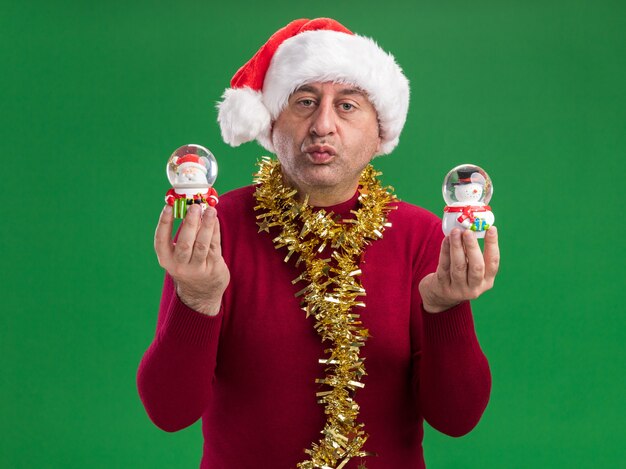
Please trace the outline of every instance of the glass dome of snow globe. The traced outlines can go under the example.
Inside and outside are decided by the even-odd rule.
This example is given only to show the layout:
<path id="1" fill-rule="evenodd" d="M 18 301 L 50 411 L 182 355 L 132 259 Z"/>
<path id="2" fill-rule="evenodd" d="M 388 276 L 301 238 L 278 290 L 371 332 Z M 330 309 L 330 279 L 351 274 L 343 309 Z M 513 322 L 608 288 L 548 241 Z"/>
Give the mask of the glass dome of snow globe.
<path id="1" fill-rule="evenodd" d="M 443 196 L 447 205 L 452 206 L 475 205 L 485 205 L 489 203 L 493 194 L 493 185 L 491 180 L 487 173 L 480 167 L 472 164 L 463 164 L 456 167 L 449 171 L 444 180 L 442 187 Z"/>
<path id="2" fill-rule="evenodd" d="M 166 168 L 167 176 L 170 183 L 175 189 L 206 189 L 212 187 L 217 177 L 218 168 L 216 159 L 212 153 L 206 148 L 200 145 L 193 144 L 189 144 L 180 147 L 172 154 L 168 160 Z"/>

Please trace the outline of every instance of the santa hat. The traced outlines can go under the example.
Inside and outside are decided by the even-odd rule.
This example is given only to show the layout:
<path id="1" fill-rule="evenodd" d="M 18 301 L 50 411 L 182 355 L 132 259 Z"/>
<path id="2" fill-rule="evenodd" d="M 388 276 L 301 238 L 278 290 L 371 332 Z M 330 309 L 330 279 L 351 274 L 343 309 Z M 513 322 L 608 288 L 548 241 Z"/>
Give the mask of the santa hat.
<path id="1" fill-rule="evenodd" d="M 194 167 L 202 170 L 204 174 L 207 174 L 207 170 L 205 161 L 197 155 L 193 154 L 187 154 L 173 161 L 178 167 L 179 171 L 190 167 Z"/>
<path id="2" fill-rule="evenodd" d="M 275 33 L 246 64 L 241 67 L 231 80 L 231 88 L 226 90 L 218 107 L 218 119 L 224 141 L 234 147 L 256 139 L 269 152 L 274 152 L 270 134 L 272 124 L 286 105 L 291 94 L 304 84 L 315 82 L 333 82 L 351 84 L 366 92 L 377 113 L 381 131 L 382 144 L 380 154 L 389 154 L 398 143 L 400 134 L 405 122 L 409 104 L 409 83 L 393 56 L 385 52 L 371 39 L 353 33 L 336 21 L 328 18 L 319 18 L 313 20 L 303 19 L 295 20 Z"/>

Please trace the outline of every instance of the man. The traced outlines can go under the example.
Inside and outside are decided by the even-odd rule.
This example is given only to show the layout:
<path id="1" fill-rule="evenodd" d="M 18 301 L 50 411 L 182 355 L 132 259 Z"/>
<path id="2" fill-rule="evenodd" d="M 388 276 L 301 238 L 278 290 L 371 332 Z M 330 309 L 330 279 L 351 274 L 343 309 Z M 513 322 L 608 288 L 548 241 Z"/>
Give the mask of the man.
<path id="1" fill-rule="evenodd" d="M 355 35 L 332 19 L 296 20 L 274 34 L 236 74 L 220 105 L 219 119 L 224 139 L 233 145 L 256 139 L 280 161 L 263 160 L 256 184 L 221 196 L 218 217 L 215 208 L 191 207 L 173 244 L 171 208 L 164 207 L 154 238 L 159 263 L 167 270 L 154 341 L 144 356 L 138 372 L 138 391 L 151 420 L 165 431 L 177 431 L 203 418 L 204 449 L 201 468 L 392 468 L 425 467 L 422 451 L 423 420 L 446 434 L 459 437 L 474 428 L 488 403 L 491 380 L 488 366 L 475 335 L 469 302 L 491 287 L 499 264 L 496 228 L 486 234 L 484 256 L 473 233 L 456 230 L 442 241 L 441 220 L 423 209 L 398 201 L 376 181 L 376 173 L 368 165 L 373 157 L 393 151 L 405 121 L 409 97 L 408 82 L 394 59 L 369 39 Z"/>

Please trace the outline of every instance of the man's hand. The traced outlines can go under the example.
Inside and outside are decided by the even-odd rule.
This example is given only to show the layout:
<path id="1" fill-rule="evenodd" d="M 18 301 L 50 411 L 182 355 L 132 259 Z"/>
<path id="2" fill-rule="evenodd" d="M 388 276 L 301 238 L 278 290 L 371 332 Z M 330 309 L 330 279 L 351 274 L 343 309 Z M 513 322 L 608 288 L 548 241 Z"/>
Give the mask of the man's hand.
<path id="1" fill-rule="evenodd" d="M 222 256 L 221 249 L 219 220 L 213 207 L 207 207 L 203 216 L 199 205 L 190 205 L 182 225 L 176 243 L 172 243 L 173 211 L 167 204 L 162 211 L 156 231 L 154 244 L 159 263 L 173 278 L 179 298 L 189 307 L 203 314 L 214 315 L 219 313 L 222 296 L 230 280 L 230 274 Z"/>
<path id="2" fill-rule="evenodd" d="M 462 232 L 458 229 L 453 229 L 442 243 L 437 271 L 424 277 L 420 283 L 419 288 L 425 310 L 430 313 L 437 313 L 450 308 L 466 300 L 476 299 L 484 292 L 492 288 L 499 265 L 499 251 L 496 228 L 492 227 L 486 232 L 484 246 L 484 256 L 481 251 L 475 234 L 469 230 Z"/>

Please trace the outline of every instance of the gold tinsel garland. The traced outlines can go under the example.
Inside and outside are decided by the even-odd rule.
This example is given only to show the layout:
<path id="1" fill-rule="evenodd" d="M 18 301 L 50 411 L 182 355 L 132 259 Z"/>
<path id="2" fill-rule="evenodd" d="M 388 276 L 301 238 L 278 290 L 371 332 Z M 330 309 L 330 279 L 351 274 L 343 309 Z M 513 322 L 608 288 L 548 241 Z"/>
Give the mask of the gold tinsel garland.
<path id="1" fill-rule="evenodd" d="M 287 248 L 286 263 L 295 255 L 295 266 L 304 263 L 305 270 L 292 283 L 304 282 L 306 286 L 295 295 L 303 299 L 301 305 L 307 317 L 314 316 L 316 329 L 323 342 L 328 341 L 333 345 L 325 351 L 326 357 L 318 361 L 325 366 L 326 377 L 315 381 L 327 389 L 316 393 L 319 403 L 325 405 L 326 423 L 320 440 L 305 451 L 311 458 L 296 465 L 302 469 L 342 469 L 351 458 L 372 455 L 362 449 L 368 435 L 363 431 L 364 424 L 356 422 L 359 406 L 353 399 L 356 390 L 364 387 L 361 378 L 366 374 L 363 359 L 358 356 L 368 337 L 368 330 L 363 327 L 355 307 L 365 307 L 361 298 L 366 294 L 358 279 L 360 274 L 359 263 L 365 247 L 370 241 L 381 238 L 385 228 L 392 226 L 387 221 L 387 214 L 397 206 L 390 204 L 398 200 L 389 190 L 382 188 L 376 177 L 381 175 L 370 165 L 364 169 L 359 184 L 359 196 L 360 208 L 353 212 L 354 219 L 336 220 L 335 215 L 322 209 L 315 211 L 307 204 L 308 198 L 301 202 L 296 199 L 297 190 L 283 185 L 280 163 L 265 157 L 259 164 L 260 168 L 254 181 L 258 184 L 255 194 L 259 231 L 269 232 L 270 227 L 279 226 L 282 232 L 273 240 L 276 249 Z M 328 245 L 333 250 L 329 258 L 321 258 L 321 254 Z"/>

